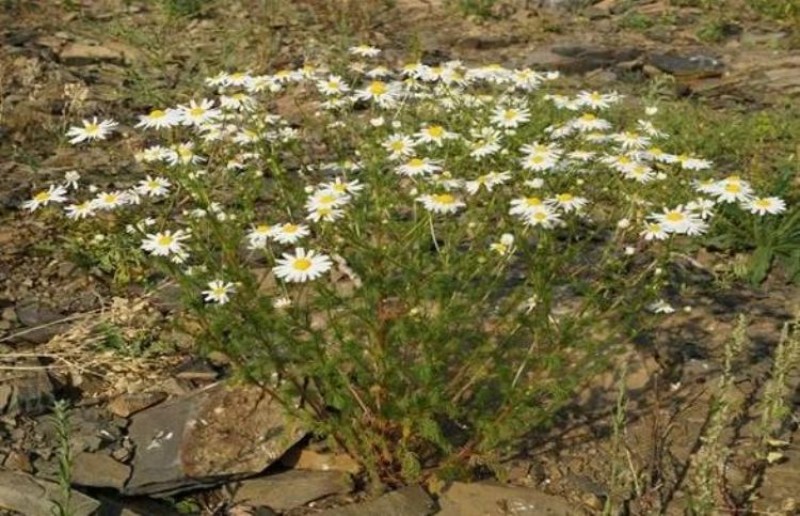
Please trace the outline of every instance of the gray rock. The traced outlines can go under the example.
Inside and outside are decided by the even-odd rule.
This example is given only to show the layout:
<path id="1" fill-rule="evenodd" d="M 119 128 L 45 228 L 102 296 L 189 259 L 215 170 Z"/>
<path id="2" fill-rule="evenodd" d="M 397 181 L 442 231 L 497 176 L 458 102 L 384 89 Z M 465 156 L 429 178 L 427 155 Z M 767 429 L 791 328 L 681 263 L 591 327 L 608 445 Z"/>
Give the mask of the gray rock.
<path id="1" fill-rule="evenodd" d="M 14 339 L 36 344 L 42 344 L 48 342 L 51 338 L 67 329 L 68 325 L 63 323 L 58 323 L 59 320 L 63 319 L 63 316 L 50 308 L 43 305 L 39 302 L 35 300 L 26 300 L 19 303 L 15 308 L 16 318 L 28 329 L 18 333 L 19 336 Z"/>
<path id="2" fill-rule="evenodd" d="M 73 465 L 72 478 L 73 483 L 77 485 L 92 487 L 108 487 L 121 491 L 130 476 L 130 467 L 117 461 L 111 457 L 103 453 L 81 453 L 75 456 Z"/>
<path id="3" fill-rule="evenodd" d="M 30 475 L 5 471 L 0 471 L 0 508 L 11 510 L 27 516 L 53 516 L 54 501 L 64 503 L 60 487 L 55 483 L 36 479 Z M 87 516 L 94 515 L 101 505 L 99 502 L 77 491 L 72 490 L 71 495 L 71 502 L 67 512 L 73 516 Z"/>
<path id="4" fill-rule="evenodd" d="M 68 66 L 80 66 L 101 63 L 108 63 L 120 65 L 125 64 L 125 57 L 122 52 L 98 45 L 91 45 L 84 43 L 76 42 L 72 42 L 63 47 L 58 55 L 61 62 Z"/>
<path id="5" fill-rule="evenodd" d="M 108 410 L 119 417 L 126 418 L 134 414 L 164 401 L 167 397 L 167 393 L 160 391 L 152 392 L 130 393 L 119 395 L 108 404 Z"/>
<path id="6" fill-rule="evenodd" d="M 725 68 L 724 64 L 719 60 L 711 56 L 702 54 L 698 54 L 687 56 L 667 53 L 665 54 L 652 54 L 647 58 L 648 63 L 661 71 L 678 77 L 695 79 L 721 76 Z"/>
<path id="7" fill-rule="evenodd" d="M 488 483 L 467 483 L 455 482 L 440 496 L 439 501 L 442 510 L 437 514 L 441 516 L 484 516 L 510 514 L 522 516 L 569 516 L 579 513 L 579 510 L 569 504 L 563 499 L 539 492 L 533 489 Z"/>
<path id="8" fill-rule="evenodd" d="M 36 416 L 47 411 L 53 400 L 53 385 L 45 370 L 21 370 L 15 371 L 0 372 L 0 414 L 24 414 L 30 416 Z M 19 366 L 39 366 L 38 361 L 27 361 Z"/>
<path id="9" fill-rule="evenodd" d="M 318 514 L 321 516 L 369 516 L 373 515 L 388 516 L 428 516 L 436 513 L 437 507 L 434 501 L 421 486 L 410 486 L 386 494 L 365 503 L 335 508 Z"/>
<path id="10" fill-rule="evenodd" d="M 351 492 L 354 487 L 351 477 L 346 473 L 330 471 L 308 471 L 293 470 L 246 480 L 234 487 L 233 500 L 251 506 L 265 506 L 276 511 L 286 511 L 305 505 L 310 502 L 335 494 L 345 494 Z"/>
<path id="11" fill-rule="evenodd" d="M 306 434 L 297 422 L 290 419 L 281 405 L 256 386 L 241 386 L 231 387 L 217 384 L 172 401 L 148 409 L 133 415 L 128 434 L 135 447 L 132 475 L 123 494 L 169 494 L 188 488 L 216 484 L 232 478 L 242 478 L 258 474 L 276 461 Z"/>
<path id="12" fill-rule="evenodd" d="M 526 55 L 522 60 L 522 65 L 542 70 L 554 70 L 569 74 L 582 74 L 596 70 L 615 67 L 623 63 L 627 63 L 635 60 L 642 56 L 643 50 L 631 47 L 616 48 L 606 47 L 598 47 L 579 45 L 559 45 L 538 49 Z"/>

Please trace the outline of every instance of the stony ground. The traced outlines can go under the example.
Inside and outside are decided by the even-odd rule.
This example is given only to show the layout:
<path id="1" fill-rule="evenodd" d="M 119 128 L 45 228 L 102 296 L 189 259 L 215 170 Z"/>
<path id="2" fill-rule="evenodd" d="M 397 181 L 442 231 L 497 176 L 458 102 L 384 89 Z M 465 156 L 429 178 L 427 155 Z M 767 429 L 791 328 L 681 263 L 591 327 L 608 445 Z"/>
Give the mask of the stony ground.
<path id="1" fill-rule="evenodd" d="M 192 2 L 97 0 L 0 1 L 0 465 L 0 507 L 28 515 L 50 514 L 50 500 L 59 498 L 56 427 L 49 409 L 54 398 L 71 400 L 76 514 L 94 514 L 99 506 L 125 508 L 127 514 L 393 514 L 599 514 L 612 491 L 609 466 L 619 458 L 619 441 L 613 440 L 612 413 L 617 395 L 616 376 L 610 373 L 587 388 L 547 435 L 532 435 L 527 451 L 507 461 L 505 483 L 412 487 L 346 508 L 346 503 L 362 501 L 357 464 L 286 426 L 281 413 L 252 389 L 220 386 L 228 371 L 225 356 L 196 359 L 191 329 L 182 326 L 170 284 L 145 292 L 125 284 L 125 271 L 78 264 L 61 247 L 63 228 L 59 222 L 26 216 L 17 207 L 33 190 L 74 168 L 100 185 L 126 184 L 133 138 L 125 127 L 113 153 L 70 148 L 62 136 L 66 127 L 82 114 L 105 114 L 124 121 L 153 106 L 173 102 L 198 89 L 204 75 L 224 69 L 274 70 L 361 40 L 377 44 L 398 60 L 413 51 L 432 61 L 451 59 L 558 70 L 573 84 L 638 93 L 700 110 L 697 126 L 733 113 L 741 120 L 777 120 L 778 129 L 747 127 L 758 141 L 749 163 L 757 168 L 761 154 L 800 154 L 800 134 L 784 119 L 800 98 L 800 36 L 795 25 L 768 18 L 733 1 L 727 9 L 701 2 L 603 0 L 575 11 L 558 8 L 566 2 L 497 1 L 485 17 L 472 16 L 436 0 L 398 0 L 394 3 L 254 0 L 200 2 L 195 17 L 169 11 Z M 742 412 L 723 436 L 732 453 L 720 511 L 741 514 L 752 497 L 754 510 L 775 514 L 795 514 L 800 467 L 798 419 L 785 425 L 783 458 L 768 467 L 752 457 L 755 415 L 782 326 L 800 314 L 800 290 L 777 271 L 759 288 L 748 287 L 731 276 L 730 257 L 706 253 L 689 258 L 675 277 L 674 306 L 691 308 L 666 317 L 656 332 L 630 347 L 626 355 L 628 404 L 623 463 L 638 479 L 626 505 L 627 514 L 681 514 L 685 508 L 686 477 L 707 420 L 724 350 L 740 313 L 750 315 L 750 343 L 737 363 Z M 796 410 L 798 377 L 791 378 Z M 275 428 L 272 439 L 262 440 L 265 428 Z"/>

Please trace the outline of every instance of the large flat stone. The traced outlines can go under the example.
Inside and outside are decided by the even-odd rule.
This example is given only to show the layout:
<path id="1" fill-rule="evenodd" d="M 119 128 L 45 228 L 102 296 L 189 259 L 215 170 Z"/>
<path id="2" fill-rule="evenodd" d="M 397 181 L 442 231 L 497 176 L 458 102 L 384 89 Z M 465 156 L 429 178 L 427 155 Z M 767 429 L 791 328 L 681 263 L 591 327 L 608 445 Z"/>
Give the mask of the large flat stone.
<path id="1" fill-rule="evenodd" d="M 439 500 L 442 509 L 437 515 L 442 516 L 488 516 L 513 514 L 517 516 L 570 516 L 581 512 L 560 498 L 542 493 L 532 489 L 488 483 L 466 483 L 456 482 L 443 492 Z"/>
<path id="2" fill-rule="evenodd" d="M 64 502 L 60 488 L 56 483 L 40 480 L 26 474 L 4 471 L 0 471 L 0 508 L 17 512 L 26 516 L 53 516 L 54 501 Z M 74 516 L 87 516 L 94 515 L 101 505 L 99 502 L 79 492 L 72 490 L 68 513 Z"/>
<path id="3" fill-rule="evenodd" d="M 72 478 L 73 483 L 81 486 L 98 487 L 106 487 L 118 490 L 122 490 L 130 475 L 130 467 L 117 461 L 108 455 L 101 453 L 81 453 L 75 456 L 73 465 Z"/>
<path id="4" fill-rule="evenodd" d="M 233 500 L 255 507 L 264 506 L 276 511 L 287 511 L 334 494 L 345 494 L 351 492 L 354 487 L 351 477 L 346 473 L 330 471 L 305 471 L 293 470 L 251 479 L 245 480 L 235 487 Z"/>
<path id="5" fill-rule="evenodd" d="M 404 488 L 388 493 L 366 503 L 340 507 L 321 512 L 318 516 L 428 516 L 437 513 L 437 507 L 434 501 L 421 486 L 409 486 Z"/>
<path id="6" fill-rule="evenodd" d="M 276 461 L 306 434 L 297 422 L 290 419 L 281 405 L 256 386 L 244 386 L 228 387 L 217 384 L 172 401 L 150 408 L 132 416 L 129 435 L 136 448 L 133 463 L 133 475 L 124 490 L 124 494 L 169 494 L 183 489 L 215 484 L 230 478 L 242 478 L 258 474 Z"/>

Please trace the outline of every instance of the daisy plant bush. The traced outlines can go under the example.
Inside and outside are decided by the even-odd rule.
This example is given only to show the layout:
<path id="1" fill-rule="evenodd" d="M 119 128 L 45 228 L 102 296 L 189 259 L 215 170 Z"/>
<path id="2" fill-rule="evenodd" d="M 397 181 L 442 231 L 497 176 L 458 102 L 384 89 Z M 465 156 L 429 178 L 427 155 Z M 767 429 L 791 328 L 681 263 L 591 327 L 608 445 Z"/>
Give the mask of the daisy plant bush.
<path id="1" fill-rule="evenodd" d="M 142 175 L 125 190 L 104 191 L 77 183 L 51 186 L 24 205 L 28 210 L 63 208 L 66 216 L 95 233 L 123 232 L 130 253 L 143 253 L 157 277 L 167 277 L 181 284 L 188 309 L 202 325 L 205 348 L 226 352 L 243 378 L 260 383 L 294 412 L 359 459 L 376 482 L 399 484 L 437 475 L 465 475 L 478 466 L 492 466 L 521 439 L 542 428 L 610 354 L 641 325 L 647 311 L 668 312 L 672 308 L 659 297 L 671 255 L 711 229 L 719 205 L 733 207 L 744 221 L 780 217 L 787 205 L 780 198 L 760 196 L 742 176 L 718 174 L 709 161 L 671 146 L 669 136 L 658 130 L 656 108 L 634 116 L 620 94 L 584 91 L 573 95 L 559 90 L 557 74 L 492 66 L 469 67 L 455 60 L 432 66 L 413 61 L 398 68 L 379 65 L 380 49 L 359 45 L 347 62 L 259 74 L 248 72 L 222 73 L 207 79 L 208 94 L 173 107 L 157 107 L 134 123 L 149 143 L 135 155 Z M 69 130 L 68 137 L 79 146 L 108 137 L 116 122 L 92 120 Z M 278 113 L 286 94 L 304 108 L 299 113 Z"/>

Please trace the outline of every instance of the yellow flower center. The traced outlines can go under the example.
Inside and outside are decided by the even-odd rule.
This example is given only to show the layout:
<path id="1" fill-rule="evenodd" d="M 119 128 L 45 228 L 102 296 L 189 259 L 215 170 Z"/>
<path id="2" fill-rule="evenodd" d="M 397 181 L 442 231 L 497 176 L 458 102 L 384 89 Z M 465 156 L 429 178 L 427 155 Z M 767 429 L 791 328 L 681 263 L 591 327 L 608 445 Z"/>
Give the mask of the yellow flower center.
<path id="1" fill-rule="evenodd" d="M 444 129 L 442 126 L 437 125 L 428 127 L 426 131 L 428 135 L 432 137 L 437 139 L 442 137 L 444 134 Z"/>
<path id="2" fill-rule="evenodd" d="M 299 230 L 299 226 L 290 223 L 286 223 L 282 228 L 283 233 L 288 233 L 290 234 L 295 233 Z"/>
<path id="3" fill-rule="evenodd" d="M 602 100 L 602 95 L 598 92 L 594 91 L 596 92 L 592 92 L 590 95 L 591 100 L 595 102 L 600 102 L 598 101 Z"/>
<path id="4" fill-rule="evenodd" d="M 44 191 L 35 195 L 34 200 L 38 202 L 43 202 L 48 201 L 51 197 L 50 193 L 45 191 Z"/>
<path id="5" fill-rule="evenodd" d="M 332 189 L 337 192 L 342 194 L 346 192 L 346 188 L 347 188 L 345 184 L 337 183 L 332 186 Z"/>
<path id="6" fill-rule="evenodd" d="M 247 98 L 245 94 L 243 93 L 235 93 L 237 94 L 233 94 L 232 97 L 234 100 L 241 101 L 245 100 Z"/>
<path id="7" fill-rule="evenodd" d="M 293 268 L 300 271 L 305 271 L 309 269 L 312 265 L 311 259 L 303 258 L 297 258 L 293 263 Z"/>
<path id="8" fill-rule="evenodd" d="M 212 289 L 212 293 L 213 293 L 215 297 L 221 297 L 225 295 L 226 295 L 226 289 L 222 286 L 217 286 Z"/>
<path id="9" fill-rule="evenodd" d="M 536 197 L 529 197 L 524 200 L 526 206 L 531 207 L 541 206 L 542 202 L 540 198 Z"/>
<path id="10" fill-rule="evenodd" d="M 85 126 L 85 132 L 89 134 L 95 134 L 100 131 L 99 130 L 99 125 L 94 123 L 90 123 Z"/>
<path id="11" fill-rule="evenodd" d="M 530 157 L 530 162 L 536 164 L 537 164 L 541 163 L 545 161 L 545 157 L 541 155 L 534 155 Z"/>
<path id="12" fill-rule="evenodd" d="M 450 205 L 455 203 L 455 198 L 450 194 L 440 194 L 432 196 L 434 201 L 440 204 L 446 205 Z"/>
<path id="13" fill-rule="evenodd" d="M 766 208 L 764 209 L 771 207 L 771 203 L 772 204 L 770 200 L 765 198 L 760 198 L 762 199 L 757 199 L 753 204 L 758 207 L 761 208 Z"/>
<path id="14" fill-rule="evenodd" d="M 269 225 L 264 224 L 260 224 L 262 225 L 258 225 L 255 229 L 255 232 L 259 234 L 265 234 L 269 233 L 270 229 Z"/>
<path id="15" fill-rule="evenodd" d="M 742 189 L 740 184 L 738 182 L 734 182 L 732 183 L 727 183 L 725 187 L 725 191 L 731 193 L 740 193 Z"/>
<path id="16" fill-rule="evenodd" d="M 113 194 L 107 194 L 103 196 L 103 198 L 104 202 L 108 204 L 113 204 L 117 202 L 118 198 L 118 196 Z"/>
<path id="17" fill-rule="evenodd" d="M 671 222 L 680 222 L 684 220 L 685 220 L 685 215 L 682 213 L 678 211 L 670 211 L 665 215 L 665 219 Z"/>
<path id="18" fill-rule="evenodd" d="M 156 241 L 159 246 L 167 247 L 173 243 L 174 239 L 171 235 L 165 235 L 160 235 L 157 239 Z"/>
<path id="19" fill-rule="evenodd" d="M 425 164 L 423 160 L 418 158 L 413 158 L 408 162 L 408 166 L 416 168 L 423 166 Z"/>
<path id="20" fill-rule="evenodd" d="M 546 219 L 547 217 L 547 213 L 542 211 L 538 212 L 537 212 L 532 215 L 533 218 L 538 221 L 542 221 Z"/>
<path id="21" fill-rule="evenodd" d="M 368 88 L 369 93 L 374 96 L 379 96 L 387 93 L 388 89 L 385 83 L 381 81 L 373 81 Z"/>
<path id="22" fill-rule="evenodd" d="M 647 227 L 649 231 L 653 233 L 660 232 L 662 229 L 660 224 L 656 223 L 652 223 L 647 225 Z"/>
<path id="23" fill-rule="evenodd" d="M 518 113 L 518 111 L 514 109 L 509 109 L 504 112 L 504 118 L 507 120 L 512 120 L 516 118 Z"/>
<path id="24" fill-rule="evenodd" d="M 629 157 L 625 156 L 619 156 L 617 162 L 620 164 L 627 164 L 631 163 L 631 159 Z"/>
<path id="25" fill-rule="evenodd" d="M 166 112 L 162 110 L 158 109 L 157 109 L 150 111 L 149 117 L 153 119 L 158 119 L 162 118 L 166 116 Z"/>
<path id="26" fill-rule="evenodd" d="M 332 80 L 330 81 L 328 81 L 327 84 L 328 88 L 334 90 L 338 90 L 340 86 L 340 84 L 338 81 Z"/>
<path id="27" fill-rule="evenodd" d="M 190 115 L 194 117 L 198 117 L 204 114 L 206 110 L 204 108 L 200 107 L 195 107 L 189 110 Z"/>
<path id="28" fill-rule="evenodd" d="M 564 203 L 572 201 L 574 198 L 574 196 L 568 193 L 563 193 L 565 194 L 560 194 L 556 196 L 556 199 L 560 202 Z"/>
<path id="29" fill-rule="evenodd" d="M 326 194 L 321 196 L 320 195 L 319 202 L 320 202 L 324 204 L 330 204 L 336 201 L 336 197 L 330 194 Z"/>
<path id="30" fill-rule="evenodd" d="M 396 152 L 402 151 L 405 147 L 405 143 L 401 141 L 394 141 L 390 143 L 390 149 Z"/>
<path id="31" fill-rule="evenodd" d="M 590 113 L 586 113 L 588 114 L 584 114 L 581 118 L 581 120 L 588 122 L 590 122 L 596 120 L 597 118 L 596 116 Z"/>

